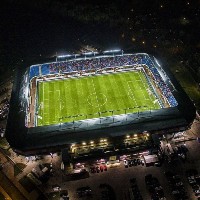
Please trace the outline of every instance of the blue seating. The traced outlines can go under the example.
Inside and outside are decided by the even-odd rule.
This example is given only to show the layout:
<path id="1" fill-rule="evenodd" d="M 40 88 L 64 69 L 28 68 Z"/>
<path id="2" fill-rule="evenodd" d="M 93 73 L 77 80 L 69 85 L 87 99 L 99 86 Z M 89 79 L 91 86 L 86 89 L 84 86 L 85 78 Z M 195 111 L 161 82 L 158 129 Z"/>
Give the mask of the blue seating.
<path id="1" fill-rule="evenodd" d="M 36 66 L 32 66 L 30 67 L 29 76 L 31 80 L 34 76 L 35 77 L 39 76 L 39 69 L 38 65 L 34 65 Z"/>
<path id="2" fill-rule="evenodd" d="M 46 75 L 50 74 L 49 65 L 48 64 L 45 64 L 41 65 L 41 71 L 42 75 Z"/>
<path id="3" fill-rule="evenodd" d="M 173 107 L 178 105 L 177 101 L 176 100 L 170 90 L 161 77 L 154 63 L 150 57 L 146 54 L 134 54 L 130 55 L 127 55 L 111 57 L 92 58 L 90 59 L 75 60 L 60 62 L 51 63 L 39 65 L 41 66 L 41 71 L 42 75 L 54 74 L 63 73 L 68 73 L 78 71 L 96 70 L 100 69 L 118 67 L 128 66 L 141 65 L 145 65 L 149 68 L 153 75 L 155 80 L 159 86 L 168 101 L 169 105 Z M 37 65 L 35 66 L 31 66 L 30 71 L 30 78 L 33 78 L 35 76 L 39 76 L 39 66 Z"/>

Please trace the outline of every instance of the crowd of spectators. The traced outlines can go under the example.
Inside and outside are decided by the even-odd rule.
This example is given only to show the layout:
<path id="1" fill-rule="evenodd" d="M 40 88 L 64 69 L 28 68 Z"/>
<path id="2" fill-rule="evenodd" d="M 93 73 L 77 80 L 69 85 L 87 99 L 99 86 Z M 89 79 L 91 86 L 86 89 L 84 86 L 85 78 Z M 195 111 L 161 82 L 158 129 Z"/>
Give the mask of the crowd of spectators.
<path id="1" fill-rule="evenodd" d="M 31 66 L 30 71 L 30 78 L 32 78 L 35 76 L 39 76 L 40 72 L 39 67 L 41 67 L 41 75 L 55 74 L 62 73 L 78 72 L 83 71 L 87 72 L 88 71 L 95 70 L 93 71 L 99 70 L 103 70 L 103 69 L 119 67 L 130 66 L 140 64 L 142 64 L 142 56 L 136 55 L 125 55 L 123 56 L 118 56 L 110 57 L 112 56 L 102 57 L 96 57 L 88 59 L 79 59 L 66 61 L 60 62 L 51 63 L 39 65 Z"/>
<path id="2" fill-rule="evenodd" d="M 172 94 L 170 90 L 167 86 L 166 84 L 161 77 L 157 69 L 156 67 L 155 69 L 154 63 L 150 60 L 152 59 L 148 59 L 147 61 L 146 59 L 146 65 L 148 66 L 152 73 L 157 84 L 162 91 L 164 95 L 167 99 L 170 105 L 174 107 L 175 106 L 177 106 L 177 102 Z"/>
<path id="3" fill-rule="evenodd" d="M 40 71 L 38 67 L 41 67 L 41 76 L 43 75 L 56 74 L 61 74 L 75 72 L 82 72 L 80 71 L 86 72 L 102 70 L 109 69 L 113 69 L 117 67 L 132 66 L 144 65 L 148 66 L 154 77 L 154 79 L 162 91 L 168 102 L 172 107 L 177 106 L 177 102 L 172 94 L 170 90 L 161 77 L 154 63 L 150 57 L 146 54 L 126 54 L 124 55 L 97 57 L 85 59 L 77 59 L 66 61 L 32 66 L 30 70 L 30 78 L 34 77 L 35 76 L 39 76 Z M 36 69 L 33 68 L 38 68 Z"/>
<path id="4" fill-rule="evenodd" d="M 61 62 L 57 64 L 58 63 L 52 63 L 50 69 L 50 73 L 57 71 L 60 71 L 56 69 L 59 68 L 61 73 L 63 73 L 75 71 L 82 71 L 99 70 L 108 68 L 112 68 L 126 66 L 135 65 L 140 63 L 141 65 L 141 57 L 137 56 L 130 55 L 126 55 L 124 56 L 106 57 L 102 57 L 90 59 L 74 60 L 66 62 Z M 53 68 L 53 72 L 52 70 Z"/>

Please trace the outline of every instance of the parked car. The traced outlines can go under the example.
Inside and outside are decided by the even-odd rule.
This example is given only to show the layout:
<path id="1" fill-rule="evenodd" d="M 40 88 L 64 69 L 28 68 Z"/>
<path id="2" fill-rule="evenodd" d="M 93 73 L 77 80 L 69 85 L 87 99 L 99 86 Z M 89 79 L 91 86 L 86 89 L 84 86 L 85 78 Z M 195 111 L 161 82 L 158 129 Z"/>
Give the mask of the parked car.
<path id="1" fill-rule="evenodd" d="M 96 166 L 96 172 L 99 173 L 100 171 L 100 170 L 99 166 Z"/>
<path id="2" fill-rule="evenodd" d="M 84 187 L 80 187 L 79 189 L 78 187 L 76 191 L 79 197 L 90 196 L 92 191 L 91 192 L 91 188 L 88 186 Z"/>
<path id="3" fill-rule="evenodd" d="M 128 161 L 126 160 L 124 160 L 124 165 L 127 169 L 128 167 Z"/>
<path id="4" fill-rule="evenodd" d="M 103 165 L 100 165 L 100 171 L 103 172 L 104 170 L 104 169 Z"/>
<path id="5" fill-rule="evenodd" d="M 90 166 L 90 172 L 92 173 L 96 173 L 96 169 L 93 165 L 91 168 Z"/>

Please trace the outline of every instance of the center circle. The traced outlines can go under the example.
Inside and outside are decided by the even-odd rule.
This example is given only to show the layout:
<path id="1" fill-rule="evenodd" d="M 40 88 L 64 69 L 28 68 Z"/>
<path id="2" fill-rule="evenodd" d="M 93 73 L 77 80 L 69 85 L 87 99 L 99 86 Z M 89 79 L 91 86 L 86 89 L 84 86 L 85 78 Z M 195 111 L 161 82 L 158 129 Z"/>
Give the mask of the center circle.
<path id="1" fill-rule="evenodd" d="M 106 101 L 107 103 L 107 97 L 102 93 L 93 93 L 89 95 L 87 99 L 87 102 L 91 105 L 89 106 L 95 107 L 97 108 L 102 106 L 105 105 Z"/>

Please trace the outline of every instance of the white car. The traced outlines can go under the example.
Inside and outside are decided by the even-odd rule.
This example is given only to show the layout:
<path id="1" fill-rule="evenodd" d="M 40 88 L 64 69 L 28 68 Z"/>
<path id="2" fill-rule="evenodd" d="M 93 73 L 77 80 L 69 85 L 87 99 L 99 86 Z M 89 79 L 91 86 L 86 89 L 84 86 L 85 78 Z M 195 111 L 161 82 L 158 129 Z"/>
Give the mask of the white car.
<path id="1" fill-rule="evenodd" d="M 60 191 L 61 189 L 61 188 L 57 186 L 53 188 L 53 191 Z"/>
<path id="2" fill-rule="evenodd" d="M 128 161 L 126 160 L 124 160 L 124 166 L 127 167 L 128 167 Z"/>

